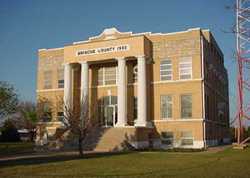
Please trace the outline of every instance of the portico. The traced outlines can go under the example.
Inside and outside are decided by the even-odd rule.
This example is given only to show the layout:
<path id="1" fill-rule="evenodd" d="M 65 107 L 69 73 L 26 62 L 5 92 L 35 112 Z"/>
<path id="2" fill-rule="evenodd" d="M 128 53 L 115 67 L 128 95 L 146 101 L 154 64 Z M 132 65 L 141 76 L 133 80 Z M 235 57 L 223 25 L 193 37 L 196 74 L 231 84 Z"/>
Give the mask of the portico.
<path id="1" fill-rule="evenodd" d="M 113 111 L 117 113 L 117 121 L 112 123 L 114 127 L 124 127 L 128 126 L 128 122 L 127 117 L 128 117 L 127 110 L 127 88 L 128 84 L 127 79 L 127 70 L 126 61 L 129 60 L 125 57 L 118 57 L 114 60 L 117 66 L 117 80 L 115 86 L 117 89 L 117 112 L 115 106 Z M 146 82 L 146 60 L 145 56 L 138 56 L 133 58 L 136 59 L 138 71 L 137 76 L 138 79 L 136 87 L 137 87 L 138 99 L 137 118 L 135 121 L 134 126 L 139 127 L 147 127 L 147 100 L 146 89 L 147 91 Z M 80 96 L 81 104 L 88 102 L 91 94 L 89 91 L 91 90 L 90 81 L 95 79 L 90 79 L 89 74 L 91 70 L 91 65 L 97 64 L 92 62 L 94 61 L 90 61 L 84 60 L 86 61 L 79 61 L 78 65 L 82 66 L 81 67 L 80 74 L 81 78 L 80 87 Z M 71 107 L 73 102 L 73 96 L 72 91 L 73 93 L 74 78 L 72 70 L 73 70 L 72 63 L 64 63 L 64 80 L 65 78 L 64 87 L 64 103 Z M 80 111 L 81 110 L 84 109 L 81 105 Z M 106 62 L 103 60 L 99 62 Z M 116 113 L 112 115 L 115 117 Z M 108 112 L 113 112 L 109 110 Z"/>

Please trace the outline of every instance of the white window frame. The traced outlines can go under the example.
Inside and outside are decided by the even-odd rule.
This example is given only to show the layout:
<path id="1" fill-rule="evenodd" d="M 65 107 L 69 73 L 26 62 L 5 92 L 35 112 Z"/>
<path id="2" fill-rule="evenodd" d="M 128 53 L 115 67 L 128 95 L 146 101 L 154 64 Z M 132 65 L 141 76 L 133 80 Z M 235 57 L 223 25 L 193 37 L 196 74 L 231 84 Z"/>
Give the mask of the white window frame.
<path id="1" fill-rule="evenodd" d="M 193 61 L 192 63 L 192 57 L 182 57 L 181 59 L 180 57 L 179 66 L 179 80 L 191 80 L 193 77 L 193 72 L 192 68 L 193 69 L 192 67 L 193 63 L 192 65 Z M 190 78 L 184 79 L 186 78 L 182 78 L 180 77 L 184 75 L 190 75 Z M 187 64 L 192 64 L 188 67 L 181 67 L 182 64 L 186 65 Z M 181 73 L 181 70 L 189 70 L 189 72 L 187 73 Z"/>
<path id="2" fill-rule="evenodd" d="M 160 115 L 161 119 L 166 120 L 171 119 L 173 116 L 173 99 L 172 95 L 160 95 Z M 171 117 L 162 117 L 162 108 L 163 110 L 162 103 L 162 97 L 170 97 L 171 99 L 172 100 L 168 103 L 166 103 L 171 105 Z M 168 111 L 167 114 L 168 115 L 169 115 Z"/>
<path id="3" fill-rule="evenodd" d="M 165 60 L 161 60 L 160 63 L 160 80 L 163 81 L 168 81 L 173 80 L 173 70 L 172 66 L 173 68 L 172 63 L 173 62 L 169 59 L 163 59 Z M 170 69 L 161 69 L 161 67 L 165 67 L 166 66 L 170 66 Z M 171 72 L 171 74 L 164 74 L 163 76 L 162 72 Z M 162 63 L 167 61 L 171 61 L 169 62 L 171 63 L 163 64 Z M 170 79 L 163 79 L 163 77 L 170 77 Z"/>

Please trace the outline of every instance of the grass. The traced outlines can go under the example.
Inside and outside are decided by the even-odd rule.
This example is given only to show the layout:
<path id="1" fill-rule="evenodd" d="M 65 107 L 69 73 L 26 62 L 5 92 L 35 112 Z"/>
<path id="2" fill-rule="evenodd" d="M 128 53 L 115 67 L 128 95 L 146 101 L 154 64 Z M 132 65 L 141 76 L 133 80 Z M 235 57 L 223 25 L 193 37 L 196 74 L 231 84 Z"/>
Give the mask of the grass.
<path id="1" fill-rule="evenodd" d="M 33 151 L 34 143 L 30 142 L 9 142 L 5 143 L 3 142 L 1 143 L 0 141 L 0 157 L 3 156 L 8 155 L 19 154 L 24 153 L 31 152 Z"/>
<path id="2" fill-rule="evenodd" d="M 203 178 L 238 178 L 250 177 L 250 148 L 243 150 L 234 150 L 230 148 L 217 153 L 211 152 L 192 152 L 188 153 L 172 152 L 138 152 L 115 154 L 96 154 L 88 155 L 84 158 L 80 158 L 76 156 L 68 155 L 60 156 L 56 155 L 44 158 L 31 158 L 12 161 L 0 162 L 0 177 L 4 177 L 8 178 L 15 177 L 55 178 L 68 177 L 72 178 L 85 177 L 152 177 Z"/>

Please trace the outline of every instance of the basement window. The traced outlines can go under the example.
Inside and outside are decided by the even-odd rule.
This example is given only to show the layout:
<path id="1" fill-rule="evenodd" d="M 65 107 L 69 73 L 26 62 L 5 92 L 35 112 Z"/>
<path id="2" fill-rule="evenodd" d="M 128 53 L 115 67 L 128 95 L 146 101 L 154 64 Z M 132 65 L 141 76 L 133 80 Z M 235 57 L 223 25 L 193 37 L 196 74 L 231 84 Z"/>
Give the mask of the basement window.
<path id="1" fill-rule="evenodd" d="M 166 132 L 161 132 L 161 143 L 165 145 L 170 145 L 168 146 L 173 145 L 173 132 L 168 132 L 170 131 Z"/>
<path id="2" fill-rule="evenodd" d="M 184 146 L 188 146 L 193 145 L 193 135 L 191 131 L 182 131 L 181 134 L 181 145 Z"/>

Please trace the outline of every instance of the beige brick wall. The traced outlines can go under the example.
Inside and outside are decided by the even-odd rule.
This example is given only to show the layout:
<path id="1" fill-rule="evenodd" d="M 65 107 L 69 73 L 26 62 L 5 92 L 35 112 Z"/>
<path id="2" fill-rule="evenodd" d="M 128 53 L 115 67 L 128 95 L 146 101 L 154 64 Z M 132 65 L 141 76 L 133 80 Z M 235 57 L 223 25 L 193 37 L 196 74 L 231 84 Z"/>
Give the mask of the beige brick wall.
<path id="1" fill-rule="evenodd" d="M 97 74 L 98 66 L 106 65 L 107 66 L 114 66 L 118 64 L 113 58 L 122 57 L 127 57 L 127 79 L 128 83 L 127 92 L 127 116 L 130 123 L 133 119 L 133 112 L 134 96 L 137 96 L 137 85 L 133 81 L 133 68 L 136 64 L 136 56 L 145 55 L 147 59 L 147 103 L 148 121 L 153 121 L 156 128 L 155 136 L 163 131 L 174 131 L 178 138 L 178 130 L 190 130 L 196 140 L 203 140 L 203 123 L 200 119 L 204 117 L 202 100 L 203 96 L 202 65 L 201 37 L 204 36 L 204 67 L 205 73 L 207 73 L 211 62 L 225 78 L 226 84 L 219 82 L 213 83 L 218 79 L 209 71 L 209 76 L 205 76 L 205 86 L 204 90 L 211 100 L 222 101 L 226 101 L 226 115 L 223 121 L 219 121 L 215 114 L 216 107 L 208 111 L 211 117 L 206 119 L 215 121 L 220 123 L 211 122 L 206 125 L 206 139 L 213 139 L 227 137 L 227 125 L 229 121 L 227 74 L 223 64 L 223 57 L 219 57 L 221 53 L 214 39 L 209 31 L 202 31 L 198 29 L 171 34 L 151 34 L 132 36 L 128 34 L 117 34 L 118 39 L 106 40 L 103 35 L 86 43 L 65 46 L 63 49 L 47 50 L 43 50 L 39 51 L 38 58 L 37 95 L 51 99 L 54 103 L 58 96 L 63 97 L 63 90 L 57 90 L 57 69 L 64 62 L 69 62 L 76 63 L 85 60 L 91 61 L 89 72 L 90 102 L 92 106 L 97 104 L 97 101 L 101 98 L 108 95 L 109 90 L 115 97 L 117 94 L 117 86 L 97 86 Z M 124 52 L 112 53 L 80 57 L 75 56 L 77 50 L 82 49 L 91 49 L 99 47 L 119 45 L 120 44 L 130 44 L 130 50 Z M 180 121 L 180 94 L 192 94 L 192 119 L 199 119 L 199 121 Z M 173 99 L 173 112 L 171 122 L 167 121 L 157 122 L 161 120 L 160 113 L 160 95 L 172 95 Z M 179 81 L 179 60 L 183 57 L 192 57 L 192 80 L 183 81 Z M 169 82 L 160 82 L 160 62 L 164 59 L 169 59 L 172 61 L 173 77 L 173 81 Z M 80 108 L 79 104 L 80 90 L 80 64 L 75 64 L 75 70 L 74 99 L 76 108 Z M 53 83 L 52 90 L 43 90 L 43 74 L 44 70 L 51 70 L 53 74 L 52 79 Z M 214 101 L 210 108 L 214 107 Z M 104 61 L 109 59 L 109 63 Z M 92 112 L 97 111 L 92 108 Z M 55 111 L 54 116 L 59 111 Z"/>

